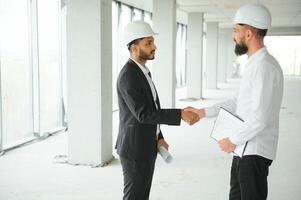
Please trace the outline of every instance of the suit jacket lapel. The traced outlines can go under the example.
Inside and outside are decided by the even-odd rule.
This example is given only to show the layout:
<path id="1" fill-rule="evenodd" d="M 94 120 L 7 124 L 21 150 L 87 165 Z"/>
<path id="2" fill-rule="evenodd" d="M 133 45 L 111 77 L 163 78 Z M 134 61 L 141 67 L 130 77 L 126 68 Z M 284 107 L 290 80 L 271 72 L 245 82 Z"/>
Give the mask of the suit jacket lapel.
<path id="1" fill-rule="evenodd" d="M 148 92 L 151 98 L 153 103 L 155 104 L 154 99 L 153 101 L 153 97 L 150 85 L 149 85 L 148 81 L 143 72 L 140 68 L 133 60 L 129 59 L 128 61 L 133 67 L 138 74 L 138 76 L 142 78 L 144 80 L 144 84 L 146 85 Z M 160 108 L 160 104 L 158 96 L 157 91 L 156 91 L 157 97 L 156 102 L 158 106 L 158 108 Z M 155 105 L 153 106 L 157 107 Z M 154 89 L 156 90 L 156 88 Z"/>

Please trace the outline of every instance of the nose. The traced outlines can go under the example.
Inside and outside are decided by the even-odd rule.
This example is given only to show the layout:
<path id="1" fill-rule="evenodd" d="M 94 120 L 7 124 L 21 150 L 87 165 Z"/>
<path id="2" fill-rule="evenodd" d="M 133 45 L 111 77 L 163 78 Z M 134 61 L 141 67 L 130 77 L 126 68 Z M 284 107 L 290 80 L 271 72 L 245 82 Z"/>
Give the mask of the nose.
<path id="1" fill-rule="evenodd" d="M 153 45 L 153 50 L 156 50 L 157 48 L 157 47 L 154 43 Z"/>

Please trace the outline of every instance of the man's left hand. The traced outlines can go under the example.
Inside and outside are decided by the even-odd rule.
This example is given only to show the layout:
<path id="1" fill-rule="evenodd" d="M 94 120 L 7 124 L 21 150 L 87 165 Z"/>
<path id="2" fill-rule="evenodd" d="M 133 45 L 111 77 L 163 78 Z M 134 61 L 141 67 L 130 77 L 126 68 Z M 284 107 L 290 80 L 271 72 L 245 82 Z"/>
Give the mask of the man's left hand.
<path id="1" fill-rule="evenodd" d="M 232 143 L 229 139 L 230 138 L 225 138 L 219 141 L 218 142 L 221 149 L 221 150 L 225 152 L 230 153 L 234 151 L 236 147 L 236 145 Z"/>
<path id="2" fill-rule="evenodd" d="M 157 148 L 159 149 L 161 145 L 162 146 L 167 149 L 165 150 L 168 150 L 169 146 L 167 142 L 163 139 L 159 139 L 157 144 Z"/>

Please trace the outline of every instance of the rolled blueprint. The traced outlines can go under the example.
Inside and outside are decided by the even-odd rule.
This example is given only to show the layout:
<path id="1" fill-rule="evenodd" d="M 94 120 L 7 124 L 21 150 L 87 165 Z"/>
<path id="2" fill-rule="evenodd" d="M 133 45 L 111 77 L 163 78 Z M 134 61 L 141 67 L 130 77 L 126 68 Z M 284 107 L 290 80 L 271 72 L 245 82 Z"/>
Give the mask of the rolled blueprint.
<path id="1" fill-rule="evenodd" d="M 171 154 L 169 153 L 167 149 L 162 146 L 160 146 L 159 149 L 159 153 L 163 159 L 166 163 L 171 163 L 173 158 Z"/>

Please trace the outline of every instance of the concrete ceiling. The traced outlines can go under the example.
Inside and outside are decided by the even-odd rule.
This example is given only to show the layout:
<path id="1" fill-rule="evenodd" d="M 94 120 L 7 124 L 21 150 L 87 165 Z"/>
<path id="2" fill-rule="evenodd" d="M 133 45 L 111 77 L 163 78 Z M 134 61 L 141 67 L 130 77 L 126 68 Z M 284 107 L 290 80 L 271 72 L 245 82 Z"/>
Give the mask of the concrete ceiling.
<path id="1" fill-rule="evenodd" d="M 191 12 L 204 12 L 205 21 L 214 21 L 219 22 L 221 27 L 232 26 L 232 21 L 236 11 L 240 6 L 251 2 L 255 3 L 260 2 L 268 7 L 272 14 L 272 27 L 301 27 L 301 0 L 177 0 L 177 20 L 182 23 L 187 24 L 187 14 Z M 152 0 L 122 0 L 120 1 L 145 10 L 152 11 Z"/>

